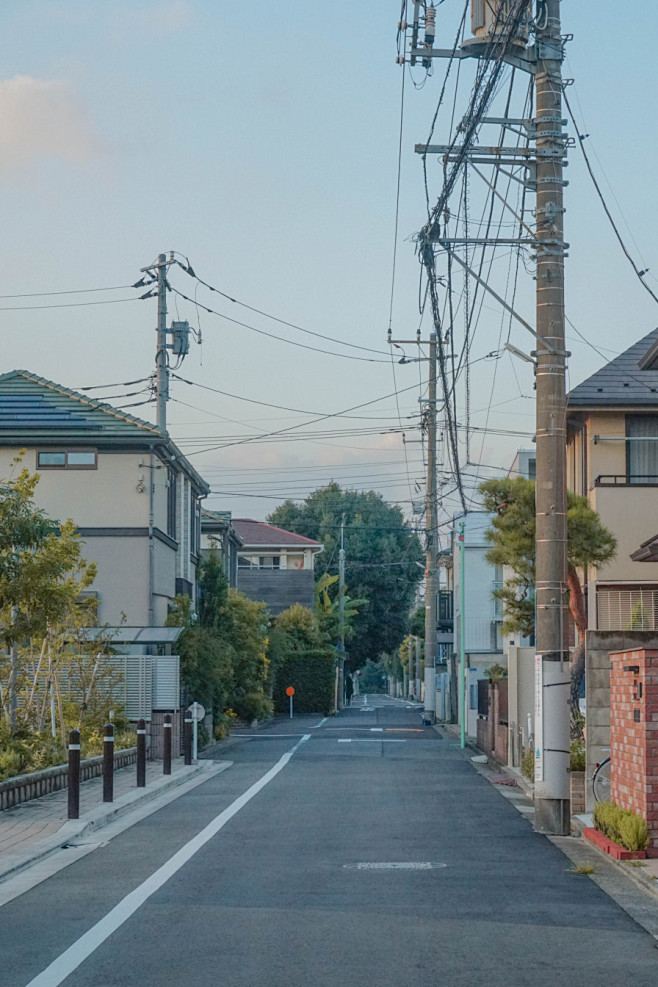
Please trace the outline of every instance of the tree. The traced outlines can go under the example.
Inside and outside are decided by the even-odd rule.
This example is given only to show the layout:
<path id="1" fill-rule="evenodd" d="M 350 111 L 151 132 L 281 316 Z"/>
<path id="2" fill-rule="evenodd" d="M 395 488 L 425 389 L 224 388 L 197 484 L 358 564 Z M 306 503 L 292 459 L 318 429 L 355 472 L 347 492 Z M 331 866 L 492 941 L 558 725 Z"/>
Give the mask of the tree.
<path id="1" fill-rule="evenodd" d="M 345 515 L 346 582 L 353 598 L 365 601 L 353 621 L 353 635 L 350 647 L 350 666 L 355 669 L 369 658 L 376 660 L 381 653 L 396 650 L 408 629 L 409 614 L 413 604 L 416 584 L 422 577 L 422 568 L 415 564 L 423 559 L 419 538 L 406 526 L 401 509 L 386 503 L 379 493 L 342 490 L 338 484 L 332 483 L 310 494 L 301 506 L 288 501 L 278 507 L 268 518 L 270 523 L 322 542 L 326 550 L 316 560 L 316 578 L 320 578 L 326 573 L 336 574 L 342 516 Z"/>
<path id="2" fill-rule="evenodd" d="M 92 584 L 96 576 L 96 567 L 82 559 L 80 538 L 71 519 L 62 524 L 48 517 L 32 500 L 40 477 L 21 467 L 16 477 L 0 482 L 0 641 L 12 650 L 12 661 L 0 663 L 0 679 L 5 678 L 3 694 L 9 695 L 9 711 L 3 706 L 4 715 L 9 713 L 12 731 L 16 724 L 15 700 L 20 690 L 25 688 L 30 674 L 32 678 L 27 707 L 23 711 L 23 720 L 31 714 L 32 703 L 37 693 L 46 652 L 52 656 L 54 640 L 75 638 L 81 615 L 95 606 L 92 600 L 80 605 L 80 594 Z M 46 691 L 56 676 L 56 668 L 49 657 Z M 31 664 L 37 638 L 38 663 Z M 60 723 L 64 734 L 64 721 L 59 701 Z M 13 461 L 15 467 L 20 467 L 21 455 Z"/>
<path id="3" fill-rule="evenodd" d="M 336 678 L 336 650 L 327 645 L 326 636 L 313 612 L 300 604 L 295 604 L 277 616 L 270 634 L 268 652 L 271 662 L 273 694 L 276 710 L 284 713 L 288 707 L 288 698 L 285 691 L 291 684 L 295 689 L 295 706 L 298 712 L 320 712 L 327 715 L 332 711 Z"/>
<path id="4" fill-rule="evenodd" d="M 272 710 L 264 689 L 268 678 L 267 641 L 267 618 L 264 604 L 252 601 L 243 594 L 229 587 L 217 552 L 214 548 L 200 566 L 198 608 L 194 614 L 189 596 L 178 596 L 167 621 L 168 625 L 184 627 L 178 645 L 181 658 L 181 681 L 195 699 L 212 708 L 215 721 L 219 723 L 229 707 L 246 720 L 266 717 Z"/>
<path id="5" fill-rule="evenodd" d="M 508 565 L 514 574 L 496 594 L 504 602 L 504 618 L 503 629 L 529 635 L 534 633 L 535 533 L 535 483 L 524 478 L 487 480 L 480 488 L 485 508 L 494 515 L 487 536 L 491 546 L 486 558 L 493 564 Z M 580 719 L 578 699 L 585 668 L 585 634 L 587 627 L 587 616 L 580 573 L 588 567 L 600 567 L 611 561 L 616 552 L 616 538 L 603 525 L 598 515 L 589 505 L 586 498 L 569 492 L 567 506 L 567 574 L 569 594 L 569 607 L 577 630 L 578 642 L 572 657 L 571 707 L 573 727 L 579 728 Z"/>

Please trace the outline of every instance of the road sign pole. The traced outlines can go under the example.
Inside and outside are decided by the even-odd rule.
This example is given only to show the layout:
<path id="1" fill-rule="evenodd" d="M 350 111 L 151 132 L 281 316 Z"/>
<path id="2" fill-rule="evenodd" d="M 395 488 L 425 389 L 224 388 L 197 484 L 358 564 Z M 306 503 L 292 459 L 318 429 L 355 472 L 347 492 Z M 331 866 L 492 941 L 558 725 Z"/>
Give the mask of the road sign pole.
<path id="1" fill-rule="evenodd" d="M 291 694 L 289 698 L 290 710 L 290 717 L 292 720 L 293 716 L 293 697 Z"/>

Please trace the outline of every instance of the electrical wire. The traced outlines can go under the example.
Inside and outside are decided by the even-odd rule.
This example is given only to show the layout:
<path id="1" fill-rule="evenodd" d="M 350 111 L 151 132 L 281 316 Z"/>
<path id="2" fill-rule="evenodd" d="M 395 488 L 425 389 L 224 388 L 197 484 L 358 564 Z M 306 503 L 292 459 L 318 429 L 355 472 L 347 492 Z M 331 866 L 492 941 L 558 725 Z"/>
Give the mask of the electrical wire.
<path id="1" fill-rule="evenodd" d="M 385 363 L 389 361 L 366 357 L 362 357 L 330 351 L 282 337 L 233 318 L 196 301 L 170 285 L 170 290 L 187 301 L 207 312 L 241 327 L 259 334 L 296 347 L 332 356 L 350 360 L 373 363 Z"/>
<path id="2" fill-rule="evenodd" d="M 657 304 L 658 296 L 644 280 L 644 275 L 648 273 L 648 269 L 641 270 L 636 263 L 631 254 L 612 215 L 611 211 L 604 196 L 599 183 L 594 173 L 590 160 L 584 145 L 585 135 L 581 133 L 565 91 L 563 96 L 569 115 L 576 131 L 578 142 L 589 174 L 599 199 L 617 240 L 625 256 L 641 284 Z"/>
<path id="3" fill-rule="evenodd" d="M 8 306 L 0 306 L 0 311 L 26 311 L 52 309 L 58 309 L 74 307 L 83 307 L 122 303 L 139 301 L 140 299 L 132 297 L 131 298 L 111 299 L 100 301 L 88 302 L 61 303 L 49 305 Z"/>
<path id="4" fill-rule="evenodd" d="M 125 290 L 130 289 L 133 285 L 121 285 L 102 288 L 74 289 L 70 290 L 45 291 L 14 294 L 0 294 L 0 299 L 8 299 L 33 297 L 56 296 L 62 295 L 101 292 L 117 290 Z"/>

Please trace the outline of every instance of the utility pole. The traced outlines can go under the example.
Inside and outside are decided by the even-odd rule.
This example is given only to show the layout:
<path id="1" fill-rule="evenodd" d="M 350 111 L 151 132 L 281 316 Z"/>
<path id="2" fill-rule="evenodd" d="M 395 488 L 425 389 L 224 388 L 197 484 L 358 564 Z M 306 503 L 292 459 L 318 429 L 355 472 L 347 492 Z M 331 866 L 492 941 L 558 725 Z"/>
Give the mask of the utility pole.
<path id="1" fill-rule="evenodd" d="M 427 425 L 427 471 L 425 528 L 426 546 L 425 587 L 425 689 L 424 704 L 425 718 L 433 722 L 436 705 L 435 665 L 437 630 L 437 597 L 438 593 L 437 578 L 438 533 L 437 479 L 437 335 L 433 331 L 430 335 L 429 356 L 429 375 Z"/>
<path id="2" fill-rule="evenodd" d="M 570 663 L 566 637 L 567 556 L 566 481 L 566 430 L 564 281 L 563 162 L 567 139 L 563 131 L 562 106 L 562 71 L 563 43 L 560 20 L 560 0 L 544 0 L 537 4 L 539 21 L 537 28 L 538 55 L 535 74 L 536 160 L 537 187 L 536 212 L 537 267 L 536 274 L 537 391 L 536 410 L 536 614 L 535 829 L 546 834 L 563 835 L 570 834 L 569 769 L 570 728 L 569 709 Z"/>
<path id="3" fill-rule="evenodd" d="M 340 654 L 339 677 L 339 697 L 342 709 L 345 686 L 345 634 L 344 621 L 345 599 L 345 555 L 344 540 L 345 514 L 343 513 L 341 522 L 340 535 L 340 545 L 338 565 L 339 573 L 339 640 Z"/>
<path id="4" fill-rule="evenodd" d="M 417 700 L 422 702 L 422 662 L 421 641 L 420 637 L 415 636 L 414 640 L 415 646 L 415 675 Z"/>
<path id="5" fill-rule="evenodd" d="M 465 618 L 465 524 L 463 520 L 460 524 L 458 540 L 459 548 L 459 582 L 460 604 L 459 627 L 459 696 L 458 707 L 460 711 L 460 746 L 465 749 L 466 731 L 466 661 L 465 635 L 466 631 Z"/>
<path id="6" fill-rule="evenodd" d="M 167 259 L 165 254 L 160 254 L 158 258 L 157 271 L 157 290 L 158 310 L 157 333 L 156 366 L 156 422 L 158 429 L 162 432 L 166 432 L 166 417 L 167 403 L 169 396 L 169 373 L 167 347 L 167 300 L 166 296 L 167 288 L 166 280 L 167 270 Z"/>

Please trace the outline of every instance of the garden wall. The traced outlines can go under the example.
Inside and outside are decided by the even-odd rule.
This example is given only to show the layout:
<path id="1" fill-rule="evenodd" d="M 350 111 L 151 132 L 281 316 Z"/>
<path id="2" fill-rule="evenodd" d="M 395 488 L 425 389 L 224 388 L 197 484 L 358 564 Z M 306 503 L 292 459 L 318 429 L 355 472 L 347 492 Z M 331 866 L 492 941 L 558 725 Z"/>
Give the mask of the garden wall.
<path id="1" fill-rule="evenodd" d="M 0 782 L 0 811 L 13 806 L 67 787 L 68 781 L 68 764 L 63 764 L 46 768 L 39 771 L 13 777 Z M 83 781 L 100 776 L 102 772 L 103 755 L 80 761 L 80 780 Z M 135 763 L 137 748 L 133 747 L 114 753 L 114 769 L 118 770 Z"/>

